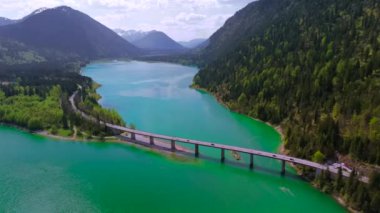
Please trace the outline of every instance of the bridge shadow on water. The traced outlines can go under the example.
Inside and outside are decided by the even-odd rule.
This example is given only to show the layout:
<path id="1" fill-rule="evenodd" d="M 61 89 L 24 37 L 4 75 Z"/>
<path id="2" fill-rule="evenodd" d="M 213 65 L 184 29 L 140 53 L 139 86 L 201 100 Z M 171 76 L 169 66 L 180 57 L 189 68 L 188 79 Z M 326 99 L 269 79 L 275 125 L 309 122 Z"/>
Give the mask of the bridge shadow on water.
<path id="1" fill-rule="evenodd" d="M 253 173 L 256 172 L 263 173 L 271 175 L 281 176 L 285 178 L 297 179 L 298 180 L 303 180 L 302 177 L 292 172 L 292 174 L 290 171 L 286 171 L 285 174 L 281 174 L 281 166 L 280 162 L 278 165 L 278 169 L 274 168 L 271 168 L 257 164 L 255 164 L 253 168 L 249 168 L 249 163 L 230 159 L 225 159 L 223 163 L 219 158 L 209 156 L 200 154 L 198 158 L 202 160 L 206 160 L 215 163 L 217 163 L 221 164 L 225 166 L 231 166 L 242 169 L 252 171 Z M 186 153 L 182 153 L 180 154 L 195 158 L 194 157 L 194 154 Z"/>
<path id="2" fill-rule="evenodd" d="M 156 143 L 153 145 L 148 142 L 137 140 L 133 140 L 127 137 L 121 136 L 117 137 L 127 144 L 134 144 L 148 148 L 149 148 L 155 151 L 159 151 L 163 152 L 172 156 L 180 157 L 184 157 L 195 160 L 197 159 L 201 160 L 205 160 L 211 162 L 221 164 L 221 166 L 231 166 L 248 171 L 252 171 L 252 173 L 257 172 L 272 175 L 281 176 L 285 178 L 288 178 L 296 180 L 304 180 L 303 178 L 292 171 L 289 171 L 289 167 L 288 165 L 285 174 L 281 174 L 281 165 L 282 164 L 278 163 L 278 169 L 274 168 L 270 168 L 265 166 L 260 165 L 256 163 L 253 168 L 250 168 L 249 163 L 245 162 L 242 160 L 231 159 L 227 158 L 222 162 L 220 158 L 203 154 L 200 152 L 198 156 L 195 156 L 195 150 L 176 145 L 176 150 L 172 151 L 170 142 L 166 142 L 160 141 L 159 145 Z M 181 161 L 179 158 L 173 158 L 174 160 Z"/>

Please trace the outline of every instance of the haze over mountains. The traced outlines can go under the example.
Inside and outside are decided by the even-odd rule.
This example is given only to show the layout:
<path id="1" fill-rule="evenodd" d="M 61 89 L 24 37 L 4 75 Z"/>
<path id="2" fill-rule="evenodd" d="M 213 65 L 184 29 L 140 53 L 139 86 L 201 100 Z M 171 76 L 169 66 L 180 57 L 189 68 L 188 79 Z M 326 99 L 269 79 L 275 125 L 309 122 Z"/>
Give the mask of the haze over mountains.
<path id="1" fill-rule="evenodd" d="M 143 49 L 161 49 L 182 50 L 185 48 L 191 49 L 197 47 L 203 43 L 209 39 L 193 39 L 189 41 L 176 41 L 169 36 L 163 32 L 154 30 L 150 31 L 125 30 L 118 29 L 113 30 L 122 37 L 134 45 Z"/>
<path id="2" fill-rule="evenodd" d="M 187 51 L 187 48 L 186 48 L 171 38 L 163 32 L 154 30 L 145 32 L 143 31 L 130 30 L 126 31 L 120 29 L 116 29 L 115 32 L 116 32 L 125 39 L 130 42 L 137 47 L 142 49 L 152 54 L 168 54 L 179 53 Z"/>
<path id="3" fill-rule="evenodd" d="M 145 31 L 129 30 L 115 29 L 114 31 L 120 36 L 131 43 L 135 42 L 136 41 L 141 39 L 147 35 L 150 31 Z"/>
<path id="4" fill-rule="evenodd" d="M 145 36 L 140 39 L 133 42 L 134 45 L 140 48 L 150 50 L 169 50 L 176 51 L 185 50 L 185 48 L 176 42 L 164 33 L 159 31 L 151 31 Z"/>
<path id="5" fill-rule="evenodd" d="M 201 39 L 195 39 L 188 41 L 179 41 L 178 43 L 185 47 L 190 48 L 195 48 L 197 47 L 208 40 L 209 39 L 205 39 L 199 38 Z"/>

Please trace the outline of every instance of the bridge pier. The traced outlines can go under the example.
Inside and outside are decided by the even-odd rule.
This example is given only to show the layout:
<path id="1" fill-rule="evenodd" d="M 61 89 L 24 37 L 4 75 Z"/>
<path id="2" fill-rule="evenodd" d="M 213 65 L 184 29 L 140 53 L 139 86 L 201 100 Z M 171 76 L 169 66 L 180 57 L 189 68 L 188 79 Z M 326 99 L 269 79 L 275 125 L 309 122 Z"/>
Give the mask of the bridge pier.
<path id="1" fill-rule="evenodd" d="M 101 121 L 97 118 L 86 114 L 77 108 L 76 104 L 77 98 L 78 93 L 82 93 L 81 90 L 77 90 L 70 96 L 69 100 L 72 110 L 79 115 L 84 119 L 88 121 L 96 124 L 98 122 L 105 131 L 108 131 L 116 136 L 121 135 L 120 138 L 128 142 L 136 142 L 136 138 L 137 136 L 146 138 L 150 137 L 149 143 L 153 145 L 155 142 L 155 138 L 164 140 L 167 142 L 171 141 L 171 145 L 168 149 L 175 151 L 175 141 L 182 143 L 191 144 L 195 144 L 195 156 L 199 156 L 199 146 L 211 147 L 215 149 L 221 149 L 221 161 L 224 162 L 225 160 L 225 150 L 229 150 L 235 153 L 245 153 L 250 155 L 250 167 L 253 168 L 254 167 L 254 163 L 253 159 L 255 155 L 263 157 L 270 158 L 281 161 L 282 165 L 281 169 L 281 173 L 285 175 L 285 163 L 287 162 L 292 163 L 306 167 L 316 169 L 316 176 L 323 171 L 331 172 L 336 175 L 340 175 L 336 169 L 329 171 L 329 166 L 324 165 L 313 162 L 306 160 L 284 155 L 280 155 L 273 153 L 240 147 L 220 144 L 215 144 L 211 142 L 193 140 L 189 139 L 166 136 L 166 135 L 153 134 L 148 132 L 139 131 L 125 127 Z M 364 183 L 369 183 L 368 177 L 362 176 L 358 180 Z M 345 172 L 342 175 L 345 177 L 349 177 L 349 173 Z M 79 98 L 83 98 L 82 94 Z M 168 144 L 165 143 L 167 148 Z"/>
<path id="2" fill-rule="evenodd" d="M 222 148 L 221 151 L 221 162 L 224 163 L 225 159 L 225 149 Z"/>
<path id="3" fill-rule="evenodd" d="M 110 132 L 115 135 L 120 135 L 124 133 L 125 133 L 125 132 L 118 130 L 117 130 L 110 128 Z"/>
<path id="4" fill-rule="evenodd" d="M 154 138 L 151 136 L 149 136 L 150 141 L 150 145 L 154 145 Z"/>
<path id="5" fill-rule="evenodd" d="M 281 174 L 284 175 L 285 173 L 285 160 L 282 160 Z"/>
<path id="6" fill-rule="evenodd" d="M 320 169 L 315 169 L 315 177 L 318 177 L 322 172 L 322 170 Z"/>
<path id="7" fill-rule="evenodd" d="M 175 141 L 173 140 L 171 140 L 171 150 L 174 151 L 175 151 Z"/>
<path id="8" fill-rule="evenodd" d="M 254 167 L 254 155 L 252 154 L 250 154 L 250 164 L 249 165 L 250 169 L 253 169 Z"/>
<path id="9" fill-rule="evenodd" d="M 135 133 L 129 133 L 131 134 L 131 138 L 132 140 L 136 140 L 136 136 Z"/>
<path id="10" fill-rule="evenodd" d="M 199 145 L 197 144 L 195 144 L 195 156 L 198 157 L 199 157 Z"/>

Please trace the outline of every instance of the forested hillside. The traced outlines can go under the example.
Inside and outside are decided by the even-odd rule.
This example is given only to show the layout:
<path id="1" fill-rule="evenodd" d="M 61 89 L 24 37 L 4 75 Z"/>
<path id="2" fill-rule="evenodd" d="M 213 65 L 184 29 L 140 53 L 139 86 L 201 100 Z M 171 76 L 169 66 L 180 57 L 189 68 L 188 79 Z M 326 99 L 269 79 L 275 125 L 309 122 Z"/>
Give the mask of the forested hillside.
<path id="1" fill-rule="evenodd" d="M 252 34 L 248 42 L 221 57 L 217 61 L 206 66 L 195 78 L 195 83 L 215 93 L 233 109 L 276 124 L 283 123 L 286 128 L 287 147 L 297 156 L 309 158 L 318 150 L 329 157 L 333 157 L 336 150 L 367 162 L 380 164 L 380 14 L 380 4 L 377 0 L 334 1 L 330 0 L 308 1 L 304 0 L 290 1 L 284 0 L 281 11 L 262 31 Z M 274 14 L 267 14 L 269 20 Z"/>
<path id="2" fill-rule="evenodd" d="M 79 74 L 81 67 L 91 60 L 106 58 L 131 56 L 139 53 L 140 50 L 103 25 L 84 14 L 68 7 L 63 6 L 55 8 L 38 10 L 12 24 L 0 26 L 0 122 L 17 125 L 32 130 L 45 130 L 55 135 L 80 137 L 81 136 L 89 138 L 94 135 L 104 137 L 107 131 L 97 123 L 95 124 L 84 120 L 73 111 L 68 101 L 68 97 L 81 87 L 83 100 L 78 102 L 81 107 L 85 108 L 87 113 L 106 121 L 123 125 L 125 123 L 116 111 L 103 108 L 97 103 L 94 81 Z"/>
<path id="3" fill-rule="evenodd" d="M 80 101 L 79 105 L 83 106 L 89 114 L 108 122 L 123 125 L 125 124 L 119 114 L 113 110 L 103 108 L 97 103 L 97 99 L 93 98 L 96 94 L 94 84 L 90 78 L 82 76 L 76 72 L 70 72 L 60 65 L 57 65 L 54 69 L 48 66 L 43 68 L 39 66 L 30 68 L 23 70 L 19 67 L 14 70 L 9 70 L 0 68 L 0 123 L 12 124 L 26 128 L 30 130 L 45 130 L 55 135 L 66 136 L 70 136 L 90 138 L 95 135 L 102 139 L 107 133 L 104 128 L 97 124 L 92 123 L 83 119 L 73 111 L 69 102 L 68 98 L 79 87 L 83 89 L 82 95 L 84 102 Z"/>
<path id="4" fill-rule="evenodd" d="M 202 47 L 203 49 L 200 59 L 203 62 L 211 62 L 223 56 L 230 51 L 238 47 L 238 45 L 249 41 L 254 34 L 260 33 L 273 23 L 272 21 L 280 18 L 282 10 L 287 6 L 288 2 L 281 0 L 266 0 L 262 1 L 257 1 L 248 5 L 226 21 L 224 25 L 209 38 L 209 43 Z"/>
<path id="5" fill-rule="evenodd" d="M 8 65 L 10 66 L 24 64 L 37 63 L 41 63 L 46 61 L 47 60 L 36 51 L 29 47 L 28 47 L 22 43 L 15 41 L 7 39 L 1 39 L 0 37 L 0 65 L 4 65 L 2 66 Z"/>
<path id="6" fill-rule="evenodd" d="M 376 0 L 353 0 L 349 1 L 333 0 L 310 1 L 306 0 L 261 0 L 250 5 L 226 22 L 225 26 L 212 37 L 227 36 L 224 40 L 231 36 L 235 43 L 220 43 L 221 39 L 210 39 L 211 48 L 206 49 L 205 53 L 219 56 L 214 60 L 210 60 L 194 79 L 195 86 L 202 87 L 215 94 L 232 109 L 262 120 L 281 125 L 284 131 L 286 147 L 292 155 L 322 162 L 327 160 L 348 159 L 380 165 L 380 2 Z M 228 31 L 228 26 L 233 26 L 233 31 L 249 32 L 238 41 L 234 34 L 222 33 Z M 265 11 L 276 11 L 276 13 L 262 13 L 256 9 L 265 7 Z M 224 52 L 218 55 L 212 51 L 216 47 Z M 273 10 L 266 8 L 274 6 Z"/>

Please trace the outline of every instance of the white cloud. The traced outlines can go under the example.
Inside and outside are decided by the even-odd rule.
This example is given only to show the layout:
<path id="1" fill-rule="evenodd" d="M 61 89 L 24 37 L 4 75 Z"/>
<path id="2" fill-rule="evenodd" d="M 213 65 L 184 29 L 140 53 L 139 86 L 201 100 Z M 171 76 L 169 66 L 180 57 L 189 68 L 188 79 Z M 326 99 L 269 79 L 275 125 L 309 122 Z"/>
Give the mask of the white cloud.
<path id="1" fill-rule="evenodd" d="M 252 2 L 252 0 L 218 0 L 219 3 L 224 4 L 246 4 L 250 2 Z"/>
<path id="2" fill-rule="evenodd" d="M 193 24 L 198 23 L 203 20 L 206 19 L 206 15 L 199 14 L 193 13 L 187 13 L 181 12 L 183 13 L 178 14 L 175 19 L 180 22 L 188 24 Z"/>
<path id="3" fill-rule="evenodd" d="M 247 4 L 250 0 L 26 0 L 0 0 L 0 16 L 16 19 L 24 16 L 41 7 L 52 7 L 66 5 L 74 8 L 88 14 L 100 22 L 112 28 L 116 28 L 146 30 L 152 30 L 154 29 L 164 31 L 173 37 L 178 40 L 189 40 L 193 38 L 203 37 L 207 37 L 220 27 L 229 16 Z"/>
<path id="4" fill-rule="evenodd" d="M 182 12 L 178 14 L 173 18 L 171 17 L 166 17 L 159 23 L 170 26 L 189 25 L 199 24 L 200 22 L 205 20 L 207 17 L 206 15 L 193 13 L 186 13 Z"/>

